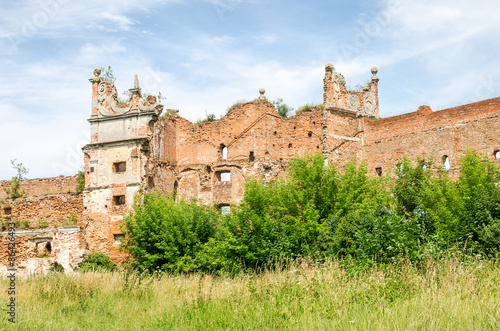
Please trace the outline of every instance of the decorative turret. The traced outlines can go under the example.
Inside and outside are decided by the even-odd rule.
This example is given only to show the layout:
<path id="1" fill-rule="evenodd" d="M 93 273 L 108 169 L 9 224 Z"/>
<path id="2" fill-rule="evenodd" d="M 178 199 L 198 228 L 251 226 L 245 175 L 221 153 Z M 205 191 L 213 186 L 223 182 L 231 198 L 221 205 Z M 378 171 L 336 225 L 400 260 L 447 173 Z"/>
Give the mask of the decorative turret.
<path id="1" fill-rule="evenodd" d="M 156 97 L 150 95 L 144 100 L 137 75 L 134 78 L 134 87 L 129 89 L 130 95 L 125 102 L 120 102 L 117 98 L 117 90 L 113 83 L 100 76 L 102 70 L 94 69 L 94 77 L 90 79 L 92 86 L 92 111 L 91 116 L 88 120 L 91 125 L 91 143 L 86 145 L 83 149 L 85 158 L 85 180 L 86 186 L 84 193 L 85 216 L 94 220 L 87 230 L 88 234 L 100 239 L 95 242 L 91 250 L 98 250 L 114 256 L 116 261 L 125 257 L 118 250 L 118 244 L 123 235 L 120 229 L 120 224 L 123 214 L 127 212 L 132 204 L 135 195 L 148 179 L 148 170 L 146 166 L 149 153 L 149 141 L 154 125 L 162 111 L 163 106 L 157 103 Z"/>
<path id="2" fill-rule="evenodd" d="M 372 77 L 370 82 L 366 85 L 354 91 L 348 91 L 345 85 L 346 83 L 344 76 L 342 74 L 335 72 L 334 66 L 329 62 L 325 67 L 324 90 L 324 109 L 334 109 L 353 112 L 358 116 L 379 117 L 378 86 L 379 78 L 375 75 L 379 70 L 375 67 L 371 68 Z"/>

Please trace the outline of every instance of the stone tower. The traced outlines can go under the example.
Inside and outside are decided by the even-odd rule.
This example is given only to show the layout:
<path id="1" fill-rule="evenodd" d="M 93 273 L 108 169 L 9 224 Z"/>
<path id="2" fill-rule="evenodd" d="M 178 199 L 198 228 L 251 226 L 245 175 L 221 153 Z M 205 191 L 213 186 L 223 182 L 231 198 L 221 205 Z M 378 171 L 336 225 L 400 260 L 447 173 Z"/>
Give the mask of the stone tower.
<path id="1" fill-rule="evenodd" d="M 116 88 L 112 82 L 107 81 L 100 76 L 102 70 L 94 69 L 94 77 L 90 79 L 92 86 L 92 112 L 89 120 L 91 127 L 91 142 L 83 147 L 85 166 L 84 215 L 88 221 L 85 236 L 90 250 L 96 250 L 109 254 L 116 262 L 124 258 L 118 251 L 118 247 L 124 236 L 119 227 L 124 214 L 129 210 L 133 202 L 134 196 L 140 189 L 147 177 L 147 159 L 149 151 L 149 139 L 153 126 L 162 110 L 163 106 L 157 103 L 156 97 L 150 96 L 144 101 L 136 74 L 134 87 L 130 89 L 130 96 L 127 101 L 123 103 L 118 101 Z"/>

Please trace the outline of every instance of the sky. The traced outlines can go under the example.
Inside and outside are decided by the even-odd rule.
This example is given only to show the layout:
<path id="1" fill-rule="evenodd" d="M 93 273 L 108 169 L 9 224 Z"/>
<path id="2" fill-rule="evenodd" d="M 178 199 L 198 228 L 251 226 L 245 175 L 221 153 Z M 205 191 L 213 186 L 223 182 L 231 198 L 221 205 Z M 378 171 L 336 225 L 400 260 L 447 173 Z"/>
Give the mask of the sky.
<path id="1" fill-rule="evenodd" d="M 500 4 L 497 0 L 383 0 L 379 1 L 317 0 L 306 1 L 264 0 L 93 0 L 80 1 L 60 0 L 0 0 L 2 17 L 0 21 L 0 152 L 0 179 L 9 179 L 16 174 L 10 162 L 15 159 L 29 169 L 28 178 L 35 178 L 74 174 L 83 168 L 82 148 L 90 139 L 88 118 L 91 112 L 91 79 L 94 67 L 112 68 L 119 94 L 133 86 L 134 74 L 138 74 L 143 93 L 162 94 L 165 108 L 180 109 L 179 115 L 192 121 L 197 121 L 212 113 L 219 117 L 236 101 L 256 99 L 259 88 L 265 88 L 268 100 L 281 99 L 295 109 L 307 103 L 322 104 L 324 65 L 332 62 L 337 72 L 342 73 L 350 87 L 366 83 L 371 77 L 370 68 L 378 67 L 380 111 L 382 118 L 414 111 L 421 105 L 429 105 L 433 111 L 500 96 L 500 22 L 498 15 Z"/>

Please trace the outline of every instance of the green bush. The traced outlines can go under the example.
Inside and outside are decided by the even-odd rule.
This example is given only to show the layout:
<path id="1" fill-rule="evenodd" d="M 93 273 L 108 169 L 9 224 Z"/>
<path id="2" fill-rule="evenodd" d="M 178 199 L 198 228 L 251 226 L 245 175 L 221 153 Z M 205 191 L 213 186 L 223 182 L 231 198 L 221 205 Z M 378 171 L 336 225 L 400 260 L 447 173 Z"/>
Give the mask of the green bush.
<path id="1" fill-rule="evenodd" d="M 55 262 L 51 265 L 50 270 L 52 272 L 56 272 L 60 273 L 64 272 L 64 268 L 60 263 L 56 262 Z"/>
<path id="2" fill-rule="evenodd" d="M 303 156 L 289 162 L 288 177 L 269 181 L 255 179 L 247 181 L 242 204 L 233 207 L 229 215 L 221 215 L 214 209 L 183 201 L 176 203 L 172 197 L 147 193 L 135 202 L 131 215 L 126 218 L 127 248 L 134 258 L 133 263 L 139 270 L 162 270 L 170 272 L 209 272 L 216 273 L 258 270 L 279 267 L 293 260 L 302 258 L 320 261 L 334 256 L 366 265 L 377 263 L 395 263 L 402 259 L 418 263 L 427 255 L 439 256 L 458 246 L 460 250 L 491 256 L 498 256 L 500 245 L 500 170 L 491 160 L 474 152 L 468 152 L 461 161 L 459 180 L 451 178 L 448 171 L 434 169 L 431 163 L 420 158 L 414 163 L 405 158 L 395 171 L 396 177 L 368 177 L 366 163 L 348 162 L 340 172 L 333 166 L 326 166 L 321 154 Z"/>
<path id="3" fill-rule="evenodd" d="M 290 112 L 291 114 L 293 112 L 293 108 L 284 103 L 282 98 L 275 99 L 277 100 L 272 101 L 272 103 L 275 107 L 277 112 L 282 118 L 286 118 L 290 116 Z"/>
<path id="4" fill-rule="evenodd" d="M 43 228 L 47 228 L 49 225 L 47 220 L 43 219 L 39 219 L 38 222 L 38 227 Z"/>
<path id="5" fill-rule="evenodd" d="M 97 251 L 87 256 L 86 256 L 83 262 L 79 264 L 78 270 L 82 272 L 95 271 L 113 271 L 118 269 L 115 263 L 111 261 L 109 257 L 101 252 Z"/>
<path id="6" fill-rule="evenodd" d="M 134 265 L 141 270 L 154 270 L 158 268 L 170 272 L 188 272 L 197 270 L 199 263 L 197 259 L 197 253 L 208 241 L 215 234 L 217 221 L 217 212 L 212 208 L 198 205 L 195 201 L 189 202 L 182 200 L 177 204 L 172 196 L 167 196 L 156 193 L 149 193 L 134 201 L 132 214 L 125 218 L 124 230 L 127 235 L 126 247 L 134 258 Z"/>
<path id="7" fill-rule="evenodd" d="M 76 193 L 82 193 L 85 187 L 85 175 L 84 171 L 79 171 L 76 179 L 77 183 L 75 190 Z"/>
<path id="8" fill-rule="evenodd" d="M 63 226 L 73 226 L 77 224 L 78 220 L 77 216 L 75 214 L 71 213 L 69 217 L 69 218 L 64 221 Z"/>

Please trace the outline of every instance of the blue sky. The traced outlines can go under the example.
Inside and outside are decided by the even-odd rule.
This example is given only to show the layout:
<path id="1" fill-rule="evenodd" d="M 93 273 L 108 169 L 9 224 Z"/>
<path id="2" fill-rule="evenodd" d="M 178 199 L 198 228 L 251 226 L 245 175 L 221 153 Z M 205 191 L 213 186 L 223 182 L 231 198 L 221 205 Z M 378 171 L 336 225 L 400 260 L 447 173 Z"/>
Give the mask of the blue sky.
<path id="1" fill-rule="evenodd" d="M 30 169 L 29 178 L 74 174 L 84 166 L 80 148 L 89 141 L 89 124 L 86 120 L 91 112 L 91 86 L 88 81 L 95 67 L 112 67 L 119 93 L 133 86 L 133 75 L 137 73 L 144 92 L 163 94 L 165 108 L 179 109 L 182 116 L 195 122 L 211 112 L 220 117 L 234 101 L 256 99 L 260 87 L 266 88 L 268 100 L 281 98 L 294 109 L 306 103 L 322 103 L 324 64 L 331 62 L 352 87 L 369 79 L 371 66 L 378 66 L 380 111 L 382 117 L 411 112 L 424 103 L 435 110 L 500 96 L 500 22 L 498 15 L 500 4 L 495 0 L 466 1 L 462 0 L 319 1 L 243 0 L 88 0 L 84 1 L 54 0 L 21 0 L 2 3 L 2 20 L 0 24 L 0 116 L 0 151 L 0 179 L 7 179 L 15 175 L 9 160 L 16 159 Z"/>

